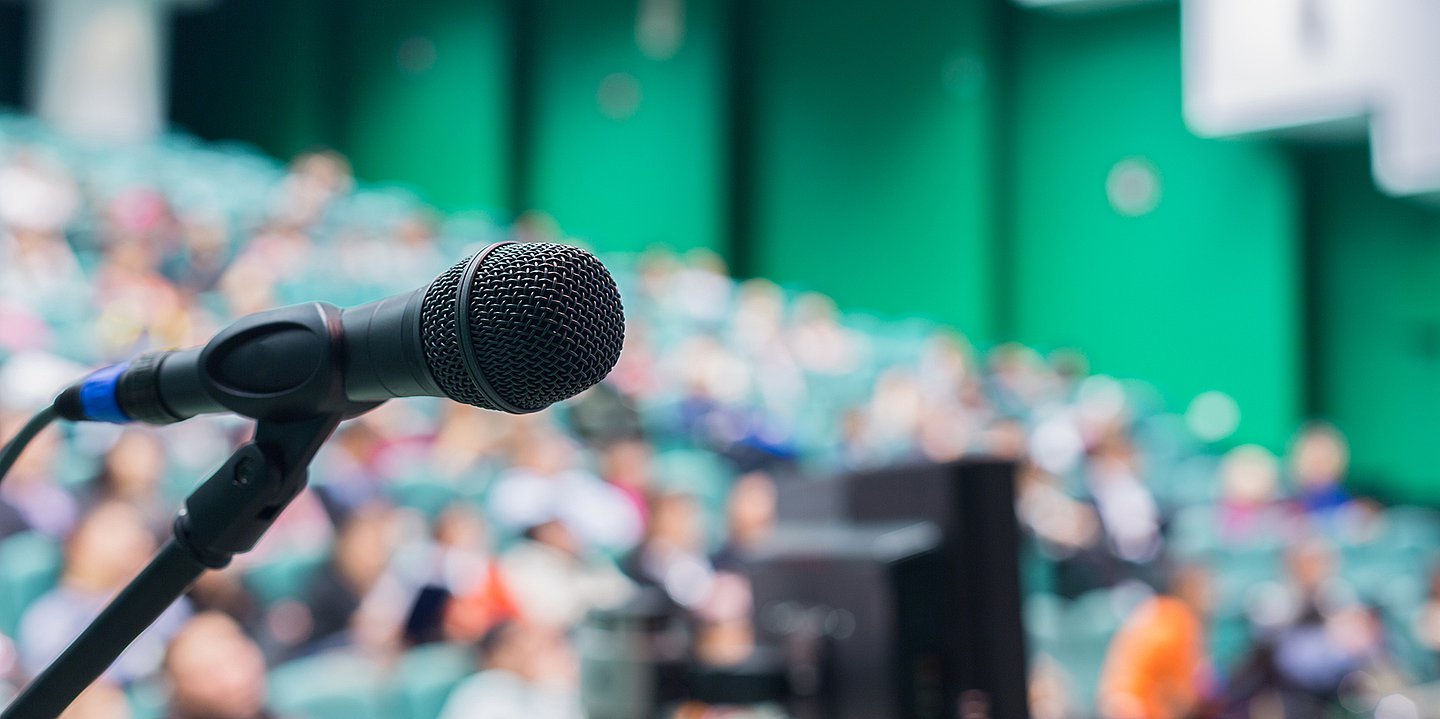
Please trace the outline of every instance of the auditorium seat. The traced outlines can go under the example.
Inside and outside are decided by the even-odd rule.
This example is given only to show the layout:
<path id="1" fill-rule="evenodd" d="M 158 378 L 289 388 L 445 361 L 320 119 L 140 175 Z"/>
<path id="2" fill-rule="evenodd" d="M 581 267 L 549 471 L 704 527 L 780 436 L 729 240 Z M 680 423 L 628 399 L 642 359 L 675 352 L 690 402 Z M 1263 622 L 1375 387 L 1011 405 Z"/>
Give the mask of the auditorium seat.
<path id="1" fill-rule="evenodd" d="M 283 552 L 267 558 L 264 562 L 247 567 L 245 571 L 243 581 L 261 604 L 267 606 L 281 600 L 299 598 L 316 570 L 328 560 L 328 553 Z"/>
<path id="2" fill-rule="evenodd" d="M 384 683 L 384 670 L 374 659 L 349 651 L 337 650 L 287 662 L 273 669 L 269 674 L 270 706 L 278 715 L 298 719 L 390 719 L 379 689 Z"/>
<path id="3" fill-rule="evenodd" d="M 31 603 L 54 587 L 59 577 L 62 563 L 61 547 L 52 539 L 36 532 L 22 532 L 0 542 L 0 633 L 14 638 L 22 616 Z"/>

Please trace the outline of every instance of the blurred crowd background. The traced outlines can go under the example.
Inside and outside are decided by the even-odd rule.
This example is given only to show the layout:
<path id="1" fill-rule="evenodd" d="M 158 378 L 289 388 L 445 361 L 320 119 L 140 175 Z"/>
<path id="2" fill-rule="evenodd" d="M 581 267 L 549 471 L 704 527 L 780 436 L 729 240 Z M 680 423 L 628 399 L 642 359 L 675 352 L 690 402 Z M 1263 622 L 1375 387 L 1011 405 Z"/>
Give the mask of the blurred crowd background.
<path id="1" fill-rule="evenodd" d="M 1184 414 L 1169 413 L 1146 384 L 1090 373 L 1083 353 L 1006 344 L 984 347 L 941 325 L 842 313 L 829 298 L 756 279 L 736 282 L 713 253 L 605 255 L 621 286 L 629 322 L 622 362 L 603 384 L 549 411 L 519 418 L 437 400 L 394 402 L 347 423 L 316 462 L 308 488 L 255 550 L 203 581 L 155 624 L 74 710 L 73 717 L 375 717 L 578 717 L 576 630 L 589 609 L 616 606 L 640 588 L 658 590 L 695 629 L 693 654 L 706 663 L 742 662 L 754 644 L 749 589 L 739 564 L 775 525 L 777 488 L 871 467 L 987 454 L 1016 460 L 1033 713 L 1036 717 L 1269 716 L 1420 716 L 1426 683 L 1440 678 L 1440 579 L 1430 581 L 1440 523 L 1430 510 L 1385 506 L 1347 493 L 1347 440 L 1323 421 L 1300 425 L 1283 453 L 1226 442 L 1238 409 L 1220 397 L 1199 398 Z M 85 368 L 151 348 L 200 344 L 234 316 L 295 300 L 358 303 L 420 286 L 464 254 L 499 238 L 575 242 L 539 213 L 502 227 L 479 215 L 440 215 L 402 191 L 357 187 L 344 158 L 330 151 L 303 155 L 285 167 L 244 147 L 207 144 L 179 134 L 121 151 L 69 143 L 36 119 L 7 115 L 0 119 L 0 434 L 8 434 Z M 0 670 L 12 688 L 45 665 L 157 548 L 184 496 L 249 430 L 236 418 L 206 417 L 161 429 L 80 424 L 43 434 L 0 488 Z M 679 716 L 727 716 L 741 709 L 685 706 Z"/>
<path id="2" fill-rule="evenodd" d="M 557 719 L 576 716 L 587 612 L 657 596 L 690 632 L 694 660 L 724 667 L 746 661 L 758 640 L 745 560 L 782 522 L 792 490 L 862 470 L 985 455 L 1014 460 L 1031 711 L 1035 719 L 1354 716 L 1405 719 L 1440 715 L 1440 479 L 1431 447 L 1440 419 L 1440 255 L 1433 199 L 1440 194 L 1440 135 L 1439 4 L 1174 0 L 732 0 L 0 0 L 0 439 L 88 369 L 153 348 L 197 345 L 243 314 L 305 300 L 349 306 L 419 287 L 466 254 L 497 240 L 573 242 L 594 249 L 620 282 L 629 324 L 621 363 L 603 384 L 547 412 L 518 418 L 429 399 L 390 403 L 345 424 L 314 465 L 310 485 L 255 551 L 203 579 L 73 708 L 69 719 Z M 251 429 L 234 418 L 208 416 L 161 429 L 72 425 L 44 432 L 0 487 L 0 682 L 11 692 L 52 658 L 163 541 L 182 499 Z M 776 716 L 782 707 L 674 706 L 679 717 Z"/>

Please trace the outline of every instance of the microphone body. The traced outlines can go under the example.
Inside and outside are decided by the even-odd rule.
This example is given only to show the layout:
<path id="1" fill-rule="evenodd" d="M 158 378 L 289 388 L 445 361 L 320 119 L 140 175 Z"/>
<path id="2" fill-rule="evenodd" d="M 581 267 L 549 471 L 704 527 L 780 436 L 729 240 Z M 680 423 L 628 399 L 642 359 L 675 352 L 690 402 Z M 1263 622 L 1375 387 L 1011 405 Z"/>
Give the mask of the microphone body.
<path id="1" fill-rule="evenodd" d="M 287 421 L 327 413 L 351 414 L 393 397 L 442 394 L 425 372 L 423 361 L 413 356 L 418 346 L 418 305 L 407 322 L 407 309 L 419 303 L 416 292 L 345 310 L 318 301 L 251 314 L 230 325 L 202 348 L 152 352 L 96 372 L 61 394 L 56 403 L 61 417 L 71 419 L 168 424 L 201 414 L 231 412 L 261 420 Z"/>
<path id="2" fill-rule="evenodd" d="M 60 417 L 71 420 L 168 424 L 202 414 L 227 411 L 264 421 L 291 421 L 323 414 L 355 415 L 393 397 L 436 396 L 512 413 L 534 412 L 600 381 L 616 363 L 623 334 L 623 314 L 612 278 L 589 253 L 562 245 L 498 243 L 453 267 L 426 287 L 348 309 L 316 301 L 243 316 L 200 348 L 153 352 L 98 370 L 61 393 L 54 404 Z"/>

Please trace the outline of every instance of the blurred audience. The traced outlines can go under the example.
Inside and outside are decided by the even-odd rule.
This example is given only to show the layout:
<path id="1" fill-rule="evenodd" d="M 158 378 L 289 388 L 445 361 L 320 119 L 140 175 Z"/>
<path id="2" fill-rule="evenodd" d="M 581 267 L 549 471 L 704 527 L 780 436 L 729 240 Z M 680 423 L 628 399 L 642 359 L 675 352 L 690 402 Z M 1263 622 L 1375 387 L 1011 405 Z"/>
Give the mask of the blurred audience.
<path id="1" fill-rule="evenodd" d="M 385 595 L 383 582 L 398 540 L 395 511 L 386 504 L 375 503 L 358 508 L 347 517 L 338 532 L 333 556 L 311 579 L 304 593 L 304 605 L 309 611 L 307 643 L 313 646 L 330 646 L 366 638 L 382 641 L 388 630 L 398 631 L 399 625 L 385 626 L 366 622 L 376 615 L 361 612 L 367 603 L 380 604 L 393 600 Z"/>
<path id="2" fill-rule="evenodd" d="M 156 541 L 137 510 L 120 502 L 108 502 L 96 506 L 85 517 L 67 542 L 64 567 L 57 587 L 38 599 L 24 615 L 19 627 L 19 643 L 22 666 L 30 673 L 38 672 L 57 656 L 103 608 L 112 596 L 136 575 L 149 561 L 157 548 Z M 106 676 L 123 685 L 148 676 L 159 667 L 166 643 L 189 615 L 188 601 L 182 600 L 169 608 L 121 654 Z"/>
<path id="3" fill-rule="evenodd" d="M 441 719 L 581 719 L 576 661 L 564 635 L 557 629 L 510 621 L 493 627 L 480 641 L 481 671 L 463 682 L 454 690 L 441 714 Z"/>
<path id="4" fill-rule="evenodd" d="M 504 555 L 503 566 L 526 617 L 533 622 L 554 627 L 573 627 L 592 609 L 613 606 L 628 596 L 631 584 L 609 559 L 587 550 L 571 531 L 566 523 L 556 518 L 541 521 L 524 532 L 522 539 L 514 544 Z"/>
<path id="5" fill-rule="evenodd" d="M 1348 493 L 1348 446 L 1337 428 L 1320 422 L 1301 427 L 1282 462 L 1266 448 L 1201 444 L 1138 385 L 1092 374 L 1083 355 L 1008 344 L 978 348 L 953 330 L 850 316 L 821 294 L 792 292 L 766 280 L 733 281 L 715 253 L 653 250 L 637 258 L 609 257 L 628 309 L 625 352 L 608 381 L 561 407 L 519 418 L 444 402 L 396 402 L 346 423 L 313 465 L 313 481 L 254 552 L 199 582 L 73 711 L 75 717 L 127 716 L 124 696 L 164 678 L 171 717 L 241 719 L 266 716 L 266 666 L 355 651 L 389 667 L 429 645 L 477 646 L 483 670 L 451 694 L 444 717 L 578 717 L 571 637 L 589 610 L 622 603 L 638 586 L 658 589 L 689 622 L 696 657 L 712 665 L 742 661 L 755 644 L 744 561 L 776 524 L 776 482 L 890 463 L 989 454 L 1018 461 L 1017 510 L 1028 546 L 1027 591 L 1088 615 L 1033 640 L 1032 709 L 1037 717 L 1203 715 L 1216 695 L 1246 709 L 1281 708 L 1300 718 L 1333 708 L 1345 686 L 1394 687 L 1398 676 L 1435 680 L 1440 598 L 1407 575 L 1429 564 L 1439 522 L 1383 508 Z M 415 288 L 465 253 L 494 240 L 569 241 L 550 218 L 531 212 L 507 229 L 473 217 L 440 217 L 402 192 L 357 187 L 347 160 L 332 151 L 305 153 L 285 168 L 251 154 L 190 143 L 103 151 L 71 146 L 21 118 L 0 116 L 0 439 L 83 368 L 158 347 L 196 345 L 237 316 L 291 302 L 322 300 L 348 305 Z M 39 548 L 64 546 L 57 579 L 44 566 L 10 579 L 20 681 L 53 657 L 157 548 L 186 489 L 249 430 L 223 417 L 156 431 L 91 427 L 41 434 L 0 487 L 0 537 L 40 564 Z M 1093 612 L 1134 593 L 1138 579 L 1164 591 L 1118 616 Z M 1412 634 L 1428 664 L 1405 653 L 1393 626 L 1417 627 Z M 1288 544 L 1283 581 L 1274 549 Z"/>
<path id="6" fill-rule="evenodd" d="M 108 679 L 101 679 L 82 692 L 68 708 L 60 715 L 59 719 L 132 719 L 133 715 L 127 696 L 121 688 Z"/>
<path id="7" fill-rule="evenodd" d="M 168 535 L 176 510 L 160 487 L 167 471 L 165 449 L 159 436 L 152 430 L 141 428 L 126 428 L 103 458 L 99 474 L 88 486 L 87 504 L 114 501 L 127 504 L 139 512 L 156 536 Z"/>
<path id="8" fill-rule="evenodd" d="M 425 575 L 411 576 L 411 582 L 419 587 L 407 618 L 406 639 L 415 644 L 447 638 L 473 641 L 497 623 L 517 617 L 519 610 L 510 584 L 494 553 L 485 519 L 474 506 L 456 503 L 446 507 L 435 521 L 432 540 L 424 546 L 409 571 L 424 571 Z"/>
<path id="9" fill-rule="evenodd" d="M 266 664 L 261 651 L 234 620 L 219 612 L 204 612 L 193 617 L 172 639 L 164 656 L 164 667 L 169 693 L 167 719 L 272 719 L 266 708 Z"/>
<path id="10" fill-rule="evenodd" d="M 658 495 L 652 499 L 649 512 L 651 519 L 644 538 L 622 561 L 620 566 L 627 576 L 639 586 L 660 589 L 672 603 L 688 610 L 698 610 L 711 598 L 714 587 L 715 568 L 706 552 L 706 539 L 700 506 L 694 496 L 681 492 L 670 492 Z"/>
<path id="11" fill-rule="evenodd" d="M 1414 631 L 1421 646 L 1431 655 L 1440 660 L 1440 567 L 1432 567 L 1427 582 L 1425 598 L 1414 618 Z"/>
<path id="12" fill-rule="evenodd" d="M 1118 558 L 1133 564 L 1145 564 L 1157 558 L 1162 548 L 1160 511 L 1149 489 L 1141 479 L 1137 456 L 1129 438 L 1117 434 L 1106 437 L 1093 451 L 1087 478 L 1089 492 L 1093 498 L 1110 551 Z"/>
<path id="13" fill-rule="evenodd" d="M 1278 507 L 1280 466 L 1274 454 L 1257 445 L 1245 445 L 1232 449 L 1224 455 L 1219 470 L 1221 486 L 1220 517 L 1220 532 L 1226 541 L 1236 544 L 1251 542 L 1271 535 L 1279 522 L 1285 520 Z"/>
<path id="14" fill-rule="evenodd" d="M 1140 604 L 1117 633 L 1109 649 L 1099 691 L 1099 709 L 1105 719 L 1183 719 L 1200 715 L 1207 693 L 1213 690 L 1205 634 L 1210 602 L 1209 578 L 1203 569 L 1186 565 L 1176 571 L 1167 592 L 1155 596 Z"/>
<path id="15" fill-rule="evenodd" d="M 1301 429 L 1292 442 L 1290 449 L 1289 467 L 1295 490 L 1295 501 L 1301 511 L 1310 518 L 1323 522 L 1335 522 L 1338 514 L 1349 506 L 1352 499 L 1343 486 L 1349 460 L 1348 446 L 1343 436 L 1330 424 L 1315 421 Z"/>
<path id="16" fill-rule="evenodd" d="M 0 527 L 5 533 L 12 534 L 22 528 L 31 528 L 54 538 L 62 538 L 68 535 L 76 523 L 80 507 L 76 497 L 57 482 L 55 471 L 61 444 L 53 433 L 40 433 L 30 444 L 11 469 L 0 486 L 0 518 L 5 521 Z M 18 414 L 0 418 L 7 437 L 19 430 L 24 421 Z"/>
<path id="17" fill-rule="evenodd" d="M 745 474 L 738 478 L 732 488 L 727 503 L 727 524 L 724 543 L 711 557 L 712 564 L 718 570 L 737 572 L 742 571 L 747 557 L 771 535 L 777 520 L 777 492 L 773 479 L 765 473 L 757 471 Z"/>
<path id="18" fill-rule="evenodd" d="M 1293 546 L 1286 555 L 1287 580 L 1259 597 L 1251 613 L 1258 630 L 1256 644 L 1235 676 L 1232 701 L 1244 704 L 1273 704 L 1283 707 L 1286 717 L 1322 716 L 1338 707 L 1339 693 L 1347 676 L 1383 659 L 1384 641 L 1369 609 L 1357 603 L 1353 591 L 1338 578 L 1334 551 L 1323 539 L 1309 538 Z"/>
<path id="19" fill-rule="evenodd" d="M 643 515 L 636 509 L 629 495 L 613 484 L 609 484 L 578 466 L 578 449 L 571 440 L 552 430 L 542 430 L 524 436 L 513 450 L 511 467 L 498 476 L 489 498 L 490 509 L 499 522 L 513 530 L 533 526 L 553 516 L 560 518 L 579 539 L 588 545 L 613 550 L 631 546 L 640 534 Z"/>

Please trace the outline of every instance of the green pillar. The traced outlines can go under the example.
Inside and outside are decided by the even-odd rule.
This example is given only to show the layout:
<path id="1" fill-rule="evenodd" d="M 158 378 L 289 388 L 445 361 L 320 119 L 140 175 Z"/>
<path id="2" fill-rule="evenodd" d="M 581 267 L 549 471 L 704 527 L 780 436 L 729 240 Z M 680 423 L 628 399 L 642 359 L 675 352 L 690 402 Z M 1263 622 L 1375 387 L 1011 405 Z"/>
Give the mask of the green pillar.
<path id="1" fill-rule="evenodd" d="M 1440 214 L 1431 206 L 1384 196 L 1374 186 L 1364 147 L 1312 149 L 1306 156 L 1312 267 L 1314 343 L 1311 349 L 1315 370 L 1315 408 L 1320 415 L 1334 420 L 1352 443 L 1353 487 L 1393 499 L 1440 504 L 1440 468 L 1432 452 L 1440 425 Z"/>
<path id="2" fill-rule="evenodd" d="M 177 9 L 172 12 L 170 115 L 173 122 L 207 140 L 246 140 L 282 159 L 318 145 L 333 143 L 330 84 L 334 35 L 326 0 L 248 0 L 244 2 L 221 2 L 195 9 Z"/>
<path id="3" fill-rule="evenodd" d="M 421 3 L 386 0 L 350 0 L 336 17 L 340 40 L 337 55 L 337 146 L 352 159 L 357 176 L 367 180 L 408 185 L 442 210 L 510 208 L 509 178 L 513 40 L 509 0 L 431 0 Z"/>
<path id="4" fill-rule="evenodd" d="M 1303 382 L 1298 194 L 1290 160 L 1278 146 L 1260 142 L 1200 140 L 1182 125 L 1178 10 L 1173 5 L 1079 16 L 1026 13 L 1019 17 L 1009 230 L 1013 238 L 1011 316 L 1015 338 L 1041 347 L 1074 346 L 1090 356 L 1095 371 L 1153 382 L 1177 410 L 1203 391 L 1220 390 L 1234 397 L 1242 413 L 1237 439 L 1280 446 L 1299 420 Z"/>
<path id="5" fill-rule="evenodd" d="M 744 3 L 738 54 L 746 69 L 738 92 L 743 104 L 737 111 L 745 164 L 738 181 L 746 271 L 828 293 L 846 308 L 900 316 L 923 315 L 948 322 L 980 338 L 992 337 L 992 239 L 996 190 L 992 184 L 997 63 L 990 43 L 991 3 L 985 0 L 895 0 L 883 3 L 852 0 L 819 4 L 797 0 L 755 0 Z"/>
<path id="6" fill-rule="evenodd" d="M 726 115 L 725 0 L 527 0 L 521 118 L 525 125 L 519 128 L 521 209 L 537 209 L 552 214 L 565 230 L 608 250 L 640 250 L 657 243 L 680 249 L 701 247 L 722 250 L 727 236 Z"/>
<path id="7" fill-rule="evenodd" d="M 27 100 L 24 93 L 27 81 L 28 40 L 31 20 L 28 4 L 0 4 L 0 106 L 18 110 Z"/>

